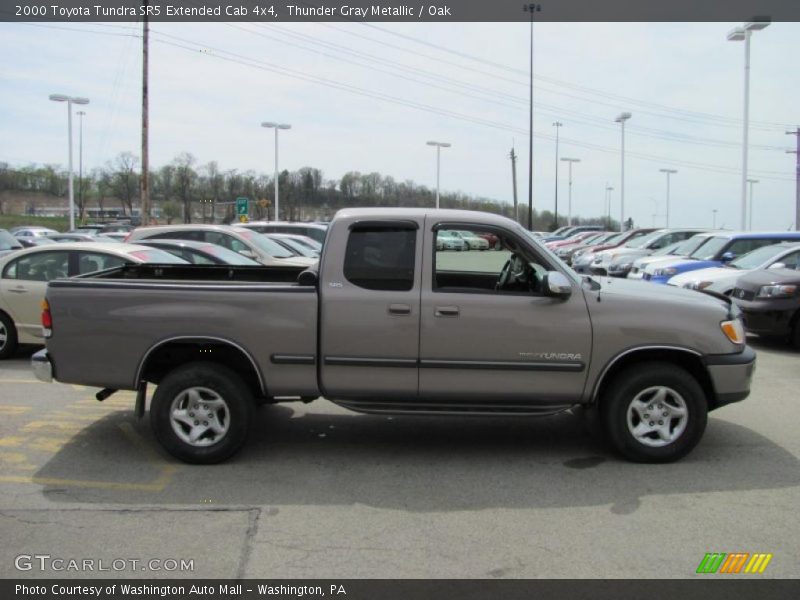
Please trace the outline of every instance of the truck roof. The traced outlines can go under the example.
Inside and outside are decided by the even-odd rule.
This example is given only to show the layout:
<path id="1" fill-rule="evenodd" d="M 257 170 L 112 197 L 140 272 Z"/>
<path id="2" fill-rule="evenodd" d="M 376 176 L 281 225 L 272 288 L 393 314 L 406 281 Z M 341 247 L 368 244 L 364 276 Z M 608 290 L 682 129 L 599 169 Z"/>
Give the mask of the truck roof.
<path id="1" fill-rule="evenodd" d="M 438 218 L 457 222 L 461 221 L 468 222 L 478 222 L 485 225 L 508 226 L 509 224 L 516 225 L 516 221 L 500 215 L 479 211 L 452 209 L 414 208 L 348 208 L 337 211 L 334 217 L 334 221 L 338 219 L 351 219 L 422 218 L 428 216 L 434 216 Z"/>

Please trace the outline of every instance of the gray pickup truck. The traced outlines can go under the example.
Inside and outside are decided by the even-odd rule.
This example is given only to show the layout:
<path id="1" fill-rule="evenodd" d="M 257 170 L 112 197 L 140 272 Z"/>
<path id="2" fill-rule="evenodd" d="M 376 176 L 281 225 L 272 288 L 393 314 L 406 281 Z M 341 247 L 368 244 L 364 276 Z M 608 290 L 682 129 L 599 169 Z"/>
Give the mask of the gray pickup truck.
<path id="1" fill-rule="evenodd" d="M 727 298 L 635 281 L 579 277 L 516 223 L 502 217 L 477 212 L 415 209 L 349 209 L 340 211 L 331 224 L 319 265 L 302 271 L 298 268 L 161 265 L 132 265 L 49 283 L 43 315 L 47 349 L 33 356 L 33 368 L 40 379 L 100 387 L 99 400 L 120 389 L 137 390 L 136 415 L 144 414 L 147 383 L 156 384 L 149 415 L 157 439 L 171 454 L 187 462 L 212 463 L 226 459 L 244 444 L 254 407 L 261 403 L 308 401 L 321 397 L 358 412 L 418 415 L 547 415 L 581 406 L 596 410 L 613 445 L 628 459 L 645 462 L 668 462 L 686 455 L 702 438 L 709 411 L 748 397 L 756 354 L 747 346 L 738 310 Z M 436 250 L 438 232 L 456 230 L 501 241 L 488 251 Z"/>

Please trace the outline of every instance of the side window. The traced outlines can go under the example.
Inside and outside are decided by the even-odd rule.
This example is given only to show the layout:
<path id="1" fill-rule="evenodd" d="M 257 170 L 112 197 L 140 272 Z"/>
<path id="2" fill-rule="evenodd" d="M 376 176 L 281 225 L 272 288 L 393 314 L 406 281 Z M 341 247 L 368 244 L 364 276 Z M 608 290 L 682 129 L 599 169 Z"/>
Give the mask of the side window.
<path id="1" fill-rule="evenodd" d="M 763 239 L 743 239 L 734 241 L 728 248 L 726 251 L 732 253 L 734 257 L 738 257 L 744 254 L 761 247 L 777 243 L 777 240 Z"/>
<path id="2" fill-rule="evenodd" d="M 784 264 L 786 269 L 800 270 L 800 250 L 786 255 L 778 261 Z"/>
<path id="3" fill-rule="evenodd" d="M 3 278 L 33 281 L 47 281 L 68 276 L 68 262 L 69 254 L 66 250 L 57 252 L 40 252 L 25 256 L 9 264 L 3 272 Z"/>
<path id="4" fill-rule="evenodd" d="M 344 264 L 344 275 L 347 280 L 362 288 L 373 290 L 398 291 L 407 291 L 413 289 L 417 230 L 404 228 L 376 226 L 356 229 L 351 231 L 348 239 Z"/>
<path id="5" fill-rule="evenodd" d="M 193 264 L 197 264 L 208 265 L 215 264 L 213 260 L 198 252 L 194 252 L 185 248 L 181 253 L 181 257 L 188 262 Z"/>
<path id="6" fill-rule="evenodd" d="M 492 231 L 472 228 L 468 229 L 441 229 L 436 231 L 434 281 L 434 291 L 465 293 L 510 293 L 541 294 L 543 276 L 548 270 L 547 263 L 524 248 L 511 236 L 500 236 Z"/>
<path id="7" fill-rule="evenodd" d="M 179 230 L 177 231 L 173 231 L 157 234 L 148 238 L 151 239 L 178 239 L 194 241 L 203 241 L 203 232 L 195 231 L 183 231 Z"/>
<path id="8" fill-rule="evenodd" d="M 126 262 L 123 258 L 112 255 L 94 252 L 80 252 L 78 260 L 78 274 L 83 274 L 123 266 Z"/>

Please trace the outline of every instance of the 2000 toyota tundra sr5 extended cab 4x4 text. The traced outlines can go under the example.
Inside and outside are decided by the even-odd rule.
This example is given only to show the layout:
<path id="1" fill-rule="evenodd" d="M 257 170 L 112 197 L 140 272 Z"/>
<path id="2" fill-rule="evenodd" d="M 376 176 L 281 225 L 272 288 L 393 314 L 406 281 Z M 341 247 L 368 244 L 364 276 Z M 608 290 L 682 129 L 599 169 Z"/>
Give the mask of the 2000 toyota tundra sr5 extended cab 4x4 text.
<path id="1" fill-rule="evenodd" d="M 351 410 L 370 413 L 420 414 L 545 415 L 583 404 L 597 408 L 614 447 L 635 461 L 661 462 L 679 459 L 698 443 L 706 425 L 708 411 L 747 397 L 756 356 L 747 346 L 737 308 L 724 298 L 635 281 L 579 277 L 512 220 L 478 212 L 414 209 L 350 209 L 339 211 L 331 225 L 317 271 L 268 267 L 133 265 L 49 283 L 43 320 L 48 348 L 32 358 L 38 377 L 104 388 L 99 399 L 119 389 L 137 390 L 137 414 L 143 414 L 146 383 L 157 384 L 149 414 L 156 437 L 170 453 L 188 462 L 211 463 L 230 457 L 244 442 L 255 404 L 324 397 Z M 497 236 L 501 247 L 484 251 L 437 250 L 437 232 L 454 230 Z"/>

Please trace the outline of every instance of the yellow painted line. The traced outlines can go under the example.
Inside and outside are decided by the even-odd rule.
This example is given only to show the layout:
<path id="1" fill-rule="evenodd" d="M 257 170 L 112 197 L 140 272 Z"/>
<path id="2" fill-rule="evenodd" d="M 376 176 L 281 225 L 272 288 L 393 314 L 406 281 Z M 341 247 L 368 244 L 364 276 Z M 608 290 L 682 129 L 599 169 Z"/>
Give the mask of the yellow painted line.
<path id="1" fill-rule="evenodd" d="M 763 562 L 760 567 L 759 572 L 759 573 L 763 573 L 771 560 L 773 556 L 772 554 L 766 554 Z"/>
<path id="2" fill-rule="evenodd" d="M 54 454 L 62 449 L 65 445 L 71 441 L 72 437 L 40 437 L 38 438 L 33 438 L 27 442 L 26 447 L 31 449 L 50 453 Z"/>
<path id="3" fill-rule="evenodd" d="M 30 411 L 31 407 L 27 406 L 11 405 L 0 405 L 0 416 L 11 416 L 20 415 Z"/>
<path id="4" fill-rule="evenodd" d="M 56 430 L 64 432 L 78 432 L 85 428 L 85 425 L 81 423 L 58 421 L 31 421 L 20 429 L 23 431 Z"/>
<path id="5" fill-rule="evenodd" d="M 28 379 L 0 379 L 0 384 L 4 383 L 13 384 L 30 384 L 45 383 L 38 380 Z"/>
<path id="6" fill-rule="evenodd" d="M 28 462 L 28 457 L 24 453 L 16 452 L 0 452 L 0 463 L 10 464 L 14 465 Z"/>
<path id="7" fill-rule="evenodd" d="M 8 436 L 6 437 L 0 438 L 0 448 L 5 448 L 18 447 L 22 445 L 26 438 L 19 436 Z"/>
<path id="8" fill-rule="evenodd" d="M 58 486 L 101 489 L 120 491 L 145 491 L 160 492 L 165 488 L 171 478 L 171 473 L 163 473 L 151 483 L 131 483 L 85 480 L 66 479 L 47 477 L 12 475 L 0 475 L 0 482 L 11 483 L 22 483 L 49 486 Z"/>

